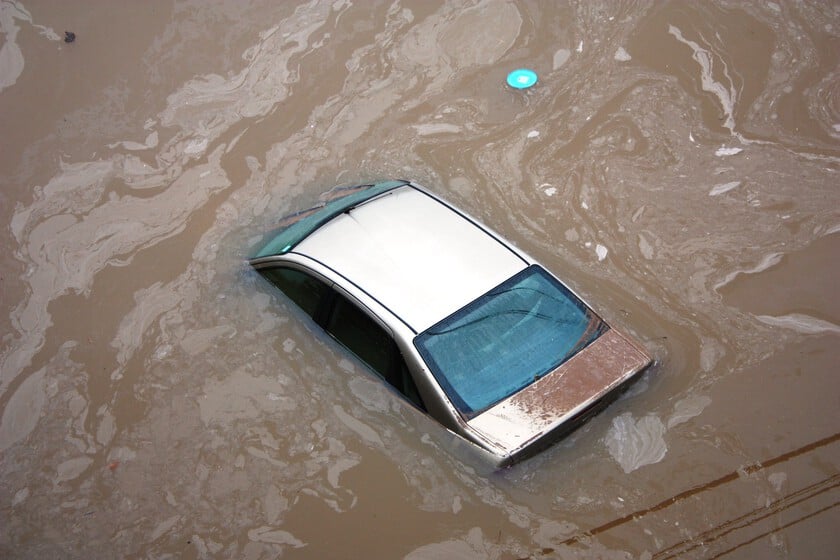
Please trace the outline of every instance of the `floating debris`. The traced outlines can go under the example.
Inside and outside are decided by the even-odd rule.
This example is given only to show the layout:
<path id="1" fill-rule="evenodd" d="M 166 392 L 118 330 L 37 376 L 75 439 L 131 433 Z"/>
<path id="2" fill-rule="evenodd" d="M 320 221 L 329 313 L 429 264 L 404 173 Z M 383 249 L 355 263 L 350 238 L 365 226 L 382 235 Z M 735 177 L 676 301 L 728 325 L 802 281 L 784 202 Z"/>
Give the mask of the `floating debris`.
<path id="1" fill-rule="evenodd" d="M 731 148 L 722 147 L 715 151 L 715 156 L 722 157 L 736 155 L 744 151 L 742 150 L 744 149 L 735 147 Z"/>
<path id="2" fill-rule="evenodd" d="M 603 261 L 606 257 L 608 253 L 608 249 L 604 246 L 600 244 L 596 244 L 596 254 L 598 258 L 599 261 Z"/>
<path id="3" fill-rule="evenodd" d="M 537 74 L 532 70 L 524 68 L 513 70 L 507 77 L 507 84 L 516 89 L 524 89 L 529 88 L 536 84 L 538 79 Z"/>
<path id="4" fill-rule="evenodd" d="M 561 67 L 567 62 L 571 55 L 571 51 L 567 49 L 563 49 L 561 48 L 554 53 L 553 60 L 553 70 L 557 70 Z"/>
<path id="5" fill-rule="evenodd" d="M 64 42 L 66 43 L 70 43 L 74 42 L 76 38 L 76 34 L 74 32 L 70 31 L 65 31 Z"/>
<path id="6" fill-rule="evenodd" d="M 709 196 L 716 196 L 730 191 L 742 185 L 742 181 L 734 181 L 721 184 L 717 185 L 709 191 Z"/>
<path id="7" fill-rule="evenodd" d="M 694 395 L 682 399 L 676 403 L 672 414 L 667 421 L 667 428 L 670 429 L 673 427 L 686 422 L 692 418 L 700 415 L 703 411 L 712 401 L 708 396 L 702 395 Z"/>
<path id="8" fill-rule="evenodd" d="M 626 474 L 643 466 L 659 462 L 666 455 L 667 447 L 664 440 L 665 426 L 658 417 L 651 415 L 636 420 L 630 412 L 615 417 L 605 438 L 605 442 L 610 454 L 619 464 Z"/>
<path id="9" fill-rule="evenodd" d="M 622 62 L 630 61 L 632 57 L 623 47 L 619 47 L 614 56 L 614 60 Z"/>
<path id="10" fill-rule="evenodd" d="M 462 128 L 458 125 L 447 123 L 426 123 L 424 124 L 418 124 L 413 126 L 419 136 L 426 136 L 440 134 L 454 134 L 462 132 Z"/>

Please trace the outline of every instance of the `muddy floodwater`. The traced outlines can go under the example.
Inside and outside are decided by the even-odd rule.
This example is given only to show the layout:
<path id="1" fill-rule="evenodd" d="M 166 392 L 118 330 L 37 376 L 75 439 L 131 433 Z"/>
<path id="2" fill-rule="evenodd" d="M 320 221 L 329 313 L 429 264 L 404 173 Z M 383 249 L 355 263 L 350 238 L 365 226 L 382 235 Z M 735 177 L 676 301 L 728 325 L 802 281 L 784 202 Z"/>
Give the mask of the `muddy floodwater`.
<path id="1" fill-rule="evenodd" d="M 0 505 L 0 556 L 7 558 L 360 558 L 457 559 L 628 558 L 836 558 L 840 538 L 840 3 L 828 1 L 685 2 L 369 1 L 0 1 Z M 637 337 L 657 361 L 629 392 L 571 436 L 524 463 L 496 472 L 448 446 L 444 429 L 384 388 L 369 370 L 326 336 L 245 265 L 250 246 L 283 215 L 310 204 L 329 187 L 392 178 L 414 179 L 479 218 L 558 274 L 611 323 Z M 534 87 L 516 91 L 504 84 L 508 72 L 525 67 L 540 75 Z"/>

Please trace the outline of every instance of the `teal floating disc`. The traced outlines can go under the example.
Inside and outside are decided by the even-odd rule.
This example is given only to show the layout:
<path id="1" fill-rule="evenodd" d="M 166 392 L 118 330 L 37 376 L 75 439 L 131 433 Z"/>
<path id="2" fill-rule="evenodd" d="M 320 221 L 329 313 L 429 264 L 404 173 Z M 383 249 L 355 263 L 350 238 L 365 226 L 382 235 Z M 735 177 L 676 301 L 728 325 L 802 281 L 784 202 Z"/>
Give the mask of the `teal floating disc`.
<path id="1" fill-rule="evenodd" d="M 536 73 L 529 69 L 517 69 L 508 74 L 507 79 L 507 84 L 516 89 L 526 89 L 536 84 L 538 78 Z"/>

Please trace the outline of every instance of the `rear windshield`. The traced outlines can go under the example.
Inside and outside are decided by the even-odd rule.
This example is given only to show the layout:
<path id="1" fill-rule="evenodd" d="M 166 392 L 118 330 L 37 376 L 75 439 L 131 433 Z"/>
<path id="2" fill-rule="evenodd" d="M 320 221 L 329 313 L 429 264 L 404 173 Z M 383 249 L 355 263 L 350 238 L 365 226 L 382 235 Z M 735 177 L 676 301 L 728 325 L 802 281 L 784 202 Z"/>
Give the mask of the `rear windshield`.
<path id="1" fill-rule="evenodd" d="M 588 345 L 609 328 L 598 316 L 570 291 L 539 266 L 532 265 L 415 338 L 415 345 L 450 399 L 465 416 L 471 417 L 515 393 L 551 371 Z"/>
<path id="2" fill-rule="evenodd" d="M 409 183 L 405 181 L 387 181 L 370 185 L 362 185 L 350 187 L 337 187 L 321 196 L 321 202 L 316 206 L 284 217 L 276 225 L 277 227 L 263 238 L 253 258 L 257 258 L 286 253 L 311 233 L 338 215 L 369 199 Z"/>

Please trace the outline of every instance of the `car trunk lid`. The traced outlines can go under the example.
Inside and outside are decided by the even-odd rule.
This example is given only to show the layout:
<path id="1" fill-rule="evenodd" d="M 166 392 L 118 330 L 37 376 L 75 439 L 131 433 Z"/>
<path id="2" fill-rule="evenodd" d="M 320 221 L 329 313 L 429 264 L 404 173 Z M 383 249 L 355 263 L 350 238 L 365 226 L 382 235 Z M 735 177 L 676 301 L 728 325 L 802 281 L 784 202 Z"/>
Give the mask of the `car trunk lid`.
<path id="1" fill-rule="evenodd" d="M 573 429 L 586 417 L 588 412 L 617 391 L 651 363 L 651 358 L 637 343 L 614 329 L 610 329 L 583 350 L 551 372 L 500 403 L 469 420 L 468 425 L 491 443 L 503 449 L 507 458 L 512 460 L 526 454 L 531 447 L 539 448 Z"/>

